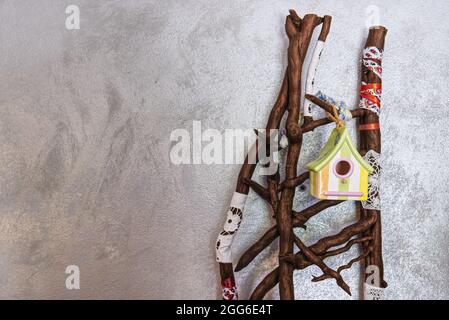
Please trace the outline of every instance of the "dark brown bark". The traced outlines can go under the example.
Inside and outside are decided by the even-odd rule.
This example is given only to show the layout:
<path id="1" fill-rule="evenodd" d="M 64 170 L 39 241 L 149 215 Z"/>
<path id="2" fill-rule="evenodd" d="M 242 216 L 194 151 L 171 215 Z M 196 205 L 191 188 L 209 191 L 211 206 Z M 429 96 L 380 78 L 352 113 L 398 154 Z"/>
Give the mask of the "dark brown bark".
<path id="1" fill-rule="evenodd" d="M 270 201 L 270 195 L 268 190 L 264 187 L 258 183 L 250 179 L 244 179 L 245 184 L 247 185 L 257 193 L 261 198 L 265 200 Z"/>
<path id="2" fill-rule="evenodd" d="M 344 265 L 339 267 L 336 272 L 340 275 L 343 270 L 351 268 L 353 264 L 363 259 L 371 253 L 372 249 L 372 247 L 370 247 L 366 250 L 362 251 L 363 253 L 357 257 L 353 259 L 351 259 L 348 263 Z M 312 282 L 317 282 L 325 280 L 330 278 L 331 276 L 327 274 L 323 274 L 323 275 L 316 277 L 313 278 Z"/>
<path id="3" fill-rule="evenodd" d="M 382 253 L 381 217 L 379 210 L 366 210 L 358 204 L 358 206 L 362 216 L 369 215 L 374 215 L 377 217 L 377 221 L 371 231 L 373 238 L 373 249 L 365 259 L 365 266 L 374 265 L 379 268 L 381 288 L 388 286 L 384 279 L 384 273 Z M 380 128 L 375 130 L 366 130 L 360 131 L 360 154 L 365 155 L 369 150 L 373 150 L 380 154 L 381 152 L 381 134 Z M 387 29 L 381 26 L 378 26 L 370 28 L 367 40 L 366 39 L 365 48 L 373 46 L 383 50 L 384 46 Z M 367 83 L 382 83 L 381 79 L 373 72 L 368 69 L 362 64 L 362 72 L 361 81 Z M 359 118 L 359 124 L 379 123 L 379 117 L 374 112 L 366 111 L 363 116 Z"/>
<path id="4" fill-rule="evenodd" d="M 337 234 L 332 236 L 326 237 L 320 240 L 313 245 L 309 247 L 312 252 L 323 259 L 335 255 L 348 251 L 352 245 L 361 241 L 361 240 L 366 241 L 371 238 L 367 238 L 356 240 L 347 241 L 352 237 L 363 233 L 371 228 L 376 223 L 377 215 L 370 215 L 345 228 Z M 262 300 L 266 293 L 274 287 L 279 282 L 279 268 L 276 268 L 267 275 L 258 285 L 249 299 Z M 294 269 L 304 269 L 313 264 L 312 262 L 308 260 L 302 252 L 297 253 L 297 254 L 284 258 L 285 262 L 294 265 Z M 344 244 L 344 243 L 348 242 L 344 247 L 330 251 L 328 251 L 330 248 Z"/>
<path id="5" fill-rule="evenodd" d="M 235 269 L 236 273 L 244 268 L 261 252 L 276 239 L 279 235 L 278 229 L 275 225 L 267 231 L 264 235 L 243 254 L 239 260 Z M 330 200 L 328 201 L 320 201 L 304 210 L 295 214 L 292 223 L 294 227 L 298 227 L 303 225 L 311 218 L 317 214 L 325 209 L 343 202 L 338 200 Z"/>
<path id="6" fill-rule="evenodd" d="M 288 115 L 286 123 L 287 135 L 289 142 L 286 163 L 286 179 L 294 179 L 297 175 L 297 167 L 302 141 L 302 132 L 299 125 L 301 88 L 301 79 L 302 67 L 314 28 L 322 21 L 318 16 L 311 14 L 305 15 L 303 19 L 299 20 L 295 12 L 290 9 L 290 14 L 286 20 L 286 31 L 289 38 L 288 59 L 288 72 L 287 70 L 289 84 L 288 101 Z M 292 208 L 295 188 L 286 188 L 282 190 L 276 214 L 277 224 L 280 240 L 279 255 L 280 257 L 293 253 L 292 220 Z M 279 261 L 279 291 L 281 300 L 290 299 L 294 299 L 293 276 L 293 266 L 281 259 Z"/>
<path id="7" fill-rule="evenodd" d="M 310 173 L 309 172 L 305 172 L 300 175 L 299 176 L 292 179 L 287 179 L 282 182 L 279 186 L 278 191 L 280 191 L 284 188 L 288 187 L 289 188 L 294 188 L 304 183 L 309 177 Z"/>
<path id="8" fill-rule="evenodd" d="M 324 119 L 320 119 L 308 122 L 308 123 L 303 125 L 302 128 L 303 133 L 307 132 L 312 131 L 316 128 L 333 122 L 333 120 L 326 118 L 322 118 Z M 305 97 L 309 100 L 329 113 L 332 113 L 332 105 L 327 102 L 320 99 L 312 95 L 310 95 L 306 94 Z M 363 109 L 354 109 L 356 110 L 351 110 L 351 114 L 353 118 L 359 118 L 364 116 L 367 110 Z"/>
<path id="9" fill-rule="evenodd" d="M 321 41 L 325 42 L 329 33 L 331 24 L 332 17 L 327 15 L 326 14 L 323 18 L 323 21 L 319 37 L 318 38 L 319 41 Z"/>
<path id="10" fill-rule="evenodd" d="M 334 278 L 339 286 L 346 292 L 351 295 L 350 289 L 339 273 L 327 266 L 320 257 L 316 255 L 313 251 L 306 246 L 304 244 L 297 236 L 294 237 L 295 243 L 307 259 L 320 268 L 324 275 L 331 278 Z"/>

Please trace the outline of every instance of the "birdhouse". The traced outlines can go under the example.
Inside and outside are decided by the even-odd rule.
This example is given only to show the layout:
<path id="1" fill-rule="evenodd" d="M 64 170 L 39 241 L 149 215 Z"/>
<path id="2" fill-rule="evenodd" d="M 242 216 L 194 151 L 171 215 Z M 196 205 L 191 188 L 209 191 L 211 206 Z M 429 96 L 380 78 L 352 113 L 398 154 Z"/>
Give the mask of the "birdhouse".
<path id="1" fill-rule="evenodd" d="M 310 191 L 313 196 L 319 199 L 338 200 L 366 200 L 368 195 L 368 175 L 375 170 L 362 158 L 352 143 L 349 133 L 345 127 L 333 129 L 329 139 L 316 160 L 308 164 L 307 167 L 310 171 Z"/>

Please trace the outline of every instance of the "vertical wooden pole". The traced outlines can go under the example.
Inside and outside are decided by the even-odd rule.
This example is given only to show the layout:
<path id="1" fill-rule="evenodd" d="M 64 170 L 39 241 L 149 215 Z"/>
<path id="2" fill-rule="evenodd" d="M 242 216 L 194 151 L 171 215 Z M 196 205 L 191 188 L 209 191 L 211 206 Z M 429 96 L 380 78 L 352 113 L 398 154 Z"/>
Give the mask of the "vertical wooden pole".
<path id="1" fill-rule="evenodd" d="M 321 22 L 321 18 L 313 14 L 308 14 L 301 20 L 292 9 L 286 20 L 286 31 L 289 38 L 288 59 L 288 72 L 287 70 L 289 84 L 288 99 L 288 115 L 286 125 L 287 136 L 289 141 L 286 163 L 286 179 L 294 179 L 297 175 L 297 166 L 302 144 L 302 131 L 299 125 L 300 113 L 301 83 L 301 76 L 303 64 L 314 28 Z M 293 275 L 294 266 L 282 258 L 293 253 L 293 242 L 292 209 L 295 191 L 295 187 L 287 187 L 282 191 L 276 214 L 277 224 L 280 237 L 279 258 L 279 285 L 280 299 L 294 300 Z"/>
<path id="2" fill-rule="evenodd" d="M 379 116 L 375 112 L 369 111 L 364 114 L 359 121 L 360 139 L 360 152 L 363 157 L 368 151 L 372 150 L 379 154 L 381 153 L 381 134 L 379 122 Z M 364 209 L 360 203 L 358 203 L 359 209 L 362 217 L 371 215 L 376 216 L 376 222 L 369 233 L 373 236 L 373 251 L 365 259 L 365 268 L 369 266 L 377 266 L 380 278 L 380 285 L 383 289 L 388 285 L 384 280 L 384 271 L 382 253 L 381 217 L 381 210 Z M 371 27 L 365 44 L 365 48 L 374 47 L 379 49 L 383 52 L 387 29 L 381 26 Z M 362 84 L 377 84 L 381 85 L 382 80 L 378 73 L 371 70 L 362 63 L 362 73 L 361 78 Z M 381 60 L 374 60 L 379 65 L 381 65 Z M 364 277 L 365 281 L 367 276 L 365 273 Z"/>

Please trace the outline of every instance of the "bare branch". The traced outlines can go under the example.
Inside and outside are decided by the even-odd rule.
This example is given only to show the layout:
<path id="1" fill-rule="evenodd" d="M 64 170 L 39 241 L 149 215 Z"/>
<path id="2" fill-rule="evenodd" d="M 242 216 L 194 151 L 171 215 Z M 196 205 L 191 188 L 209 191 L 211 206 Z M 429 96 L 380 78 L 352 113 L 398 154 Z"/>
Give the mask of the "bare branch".
<path id="1" fill-rule="evenodd" d="M 339 286 L 347 293 L 351 296 L 351 292 L 349 287 L 343 279 L 339 273 L 329 267 L 324 263 L 320 257 L 319 257 L 312 251 L 306 246 L 304 244 L 297 236 L 294 236 L 295 243 L 307 259 L 320 268 L 324 275 L 334 278 Z"/>
<path id="2" fill-rule="evenodd" d="M 237 264 L 234 271 L 239 271 L 246 267 L 253 259 L 277 238 L 279 234 L 276 226 L 273 226 L 255 243 L 242 255 Z M 309 207 L 295 214 L 292 223 L 294 227 L 300 227 L 304 225 L 309 219 L 325 209 L 343 202 L 344 201 L 338 200 L 323 200 L 325 201 L 320 201 Z"/>
<path id="3" fill-rule="evenodd" d="M 245 178 L 244 183 L 250 187 L 261 197 L 265 200 L 269 202 L 270 200 L 270 198 L 268 190 L 258 183 L 250 179 Z"/>
<path id="4" fill-rule="evenodd" d="M 280 191 L 285 188 L 294 188 L 300 185 L 306 181 L 308 178 L 309 180 L 310 173 L 307 171 L 296 177 L 291 179 L 287 179 L 282 182 L 279 187 L 279 191 Z"/>
<path id="5" fill-rule="evenodd" d="M 341 266 L 337 269 L 337 273 L 340 274 L 343 270 L 351 268 L 353 264 L 363 259 L 367 256 L 369 255 L 372 250 L 372 247 L 368 247 L 370 248 L 362 254 L 351 260 L 346 264 L 342 266 Z M 316 282 L 326 280 L 324 279 L 328 279 L 331 277 L 327 274 L 323 274 L 323 275 L 316 277 L 313 278 L 312 282 Z"/>
<path id="6" fill-rule="evenodd" d="M 327 250 L 333 247 L 344 244 L 351 238 L 368 230 L 377 222 L 377 215 L 368 215 L 354 224 L 347 227 L 335 235 L 323 238 L 308 248 L 316 255 L 321 256 L 331 256 L 326 254 Z M 262 299 L 268 291 L 275 286 L 278 281 L 279 268 L 276 268 L 266 276 L 256 288 L 258 294 L 254 294 L 250 297 L 255 297 L 255 299 Z M 313 264 L 304 255 L 301 251 L 292 257 L 285 256 L 280 259 L 288 263 L 294 264 L 296 269 L 304 269 Z M 356 243 L 355 239 L 352 244 Z"/>

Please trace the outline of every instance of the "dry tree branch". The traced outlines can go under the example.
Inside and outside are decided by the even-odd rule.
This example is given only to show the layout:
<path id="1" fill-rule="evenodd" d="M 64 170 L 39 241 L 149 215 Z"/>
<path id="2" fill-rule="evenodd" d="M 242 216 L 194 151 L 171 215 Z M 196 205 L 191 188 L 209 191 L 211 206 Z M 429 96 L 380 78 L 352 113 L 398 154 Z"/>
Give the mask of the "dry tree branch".
<path id="1" fill-rule="evenodd" d="M 312 131 L 316 128 L 330 123 L 333 123 L 333 121 L 327 118 L 324 118 L 312 121 L 303 124 L 302 129 L 304 133 L 307 132 Z M 322 100 L 317 97 L 312 95 L 306 94 L 305 97 L 316 105 L 320 107 L 327 112 L 332 113 L 332 105 L 327 102 Z M 353 118 L 359 118 L 364 116 L 367 110 L 363 109 L 356 109 L 350 111 Z"/>
<path id="2" fill-rule="evenodd" d="M 319 256 L 328 257 L 334 254 L 339 254 L 345 251 L 348 251 L 353 244 L 358 243 L 352 240 L 351 246 L 348 246 L 349 242 L 344 248 L 337 249 L 332 251 L 326 251 L 331 248 L 345 243 L 352 237 L 361 234 L 371 228 L 377 222 L 377 216 L 373 215 L 368 215 L 354 224 L 346 227 L 338 233 L 332 236 L 326 237 L 318 241 L 313 245 L 308 248 L 315 254 Z M 266 293 L 270 290 L 279 282 L 279 268 L 276 268 L 265 277 L 254 290 L 250 298 L 254 300 L 262 300 Z M 313 264 L 303 255 L 302 251 L 292 256 L 286 256 L 281 259 L 287 262 L 293 264 L 296 269 L 304 269 Z"/>
<path id="3" fill-rule="evenodd" d="M 370 232 L 373 238 L 372 244 L 373 249 L 365 260 L 365 267 L 372 265 L 377 266 L 379 270 L 380 280 L 380 286 L 385 289 L 388 285 L 384 279 L 384 272 L 382 252 L 381 218 L 381 214 L 380 210 L 372 210 L 364 209 L 359 202 L 357 206 L 361 212 L 361 216 L 374 215 L 377 217 L 377 221 Z M 379 154 L 381 153 L 381 137 L 380 126 L 377 129 L 360 131 L 360 153 L 364 156 L 370 149 Z M 387 29 L 381 26 L 376 26 L 371 28 L 370 29 L 364 48 L 375 47 L 383 51 Z M 377 84 L 381 85 L 382 81 L 378 74 L 369 69 L 362 63 L 361 73 L 362 71 L 361 80 L 362 84 Z M 375 124 L 379 124 L 379 116 L 375 113 L 367 109 L 363 116 L 360 118 L 359 125 Z M 382 61 L 378 61 L 379 65 Z"/>
<path id="4" fill-rule="evenodd" d="M 289 87 L 288 94 L 288 114 L 286 122 L 286 130 L 289 143 L 286 162 L 286 179 L 294 179 L 297 175 L 297 166 L 302 143 L 302 132 L 301 128 L 298 124 L 300 115 L 301 79 L 302 67 L 314 28 L 318 25 L 321 20 L 318 16 L 311 14 L 305 15 L 303 19 L 299 21 L 296 13 L 292 9 L 286 20 L 285 27 L 289 39 L 288 56 L 288 68 L 287 68 Z M 280 257 L 293 253 L 292 220 L 292 214 L 291 216 L 295 188 L 284 188 L 281 193 L 280 199 L 277 208 L 276 216 L 280 247 L 279 252 Z M 294 299 L 293 276 L 293 266 L 281 259 L 279 261 L 279 290 L 281 300 Z"/>
<path id="5" fill-rule="evenodd" d="M 324 16 L 322 19 L 322 25 L 321 29 L 320 34 L 316 43 L 313 51 L 311 60 L 309 64 L 307 74 L 305 86 L 305 93 L 312 93 L 314 85 L 315 77 L 317 69 L 324 46 L 326 40 L 329 32 L 332 18 L 329 16 Z M 313 121 L 313 118 L 311 112 L 311 102 L 305 98 L 303 108 L 303 125 Z"/>
<path id="6" fill-rule="evenodd" d="M 278 168 L 275 174 L 268 177 L 267 179 L 268 187 L 267 187 L 269 195 L 270 202 L 273 209 L 274 214 L 273 217 L 276 218 L 276 214 L 279 200 L 278 192 L 279 184 L 280 179 L 279 168 Z"/>
<path id="7" fill-rule="evenodd" d="M 254 290 L 250 298 L 252 300 L 261 300 L 266 294 L 269 291 L 278 283 L 278 267 L 265 276 L 265 277 Z M 359 243 L 371 240 L 371 237 L 362 237 L 360 238 L 354 239 L 350 241 L 344 246 L 340 248 L 333 250 L 328 251 L 323 255 L 319 256 L 323 259 L 349 251 L 353 245 Z M 303 269 L 313 264 L 312 263 L 304 260 L 302 264 L 300 269 Z M 289 259 L 290 263 L 291 262 L 295 261 L 295 257 L 291 257 L 294 259 Z"/>
<path id="8" fill-rule="evenodd" d="M 347 293 L 351 296 L 351 292 L 349 287 L 343 279 L 339 273 L 327 266 L 319 256 L 315 255 L 313 251 L 312 251 L 306 246 L 304 244 L 297 236 L 294 236 L 295 243 L 307 259 L 320 268 L 324 275 L 334 278 L 339 286 Z"/>
<path id="9" fill-rule="evenodd" d="M 268 132 L 271 129 L 278 129 L 283 116 L 286 110 L 288 98 L 288 77 L 286 72 L 283 80 L 281 88 L 276 101 L 270 113 L 267 123 L 266 128 Z M 247 156 L 245 159 L 245 161 L 240 170 L 235 191 L 242 194 L 249 194 L 249 186 L 245 182 L 246 180 L 251 178 L 255 169 L 256 165 L 255 163 L 250 163 Z M 220 271 L 220 277 L 222 282 L 228 279 L 234 279 L 233 267 L 232 263 L 219 263 Z"/>
<path id="10" fill-rule="evenodd" d="M 279 186 L 278 191 L 280 191 L 285 188 L 295 188 L 300 185 L 304 183 L 305 181 L 309 179 L 310 173 L 307 171 L 296 177 L 289 179 L 285 179 Z"/>
<path id="11" fill-rule="evenodd" d="M 355 258 L 351 259 L 348 263 L 342 266 L 341 266 L 337 269 L 337 273 L 340 274 L 343 270 L 351 268 L 353 264 L 363 259 L 367 256 L 369 255 L 372 250 L 372 247 L 369 247 L 367 250 L 360 255 Z M 331 278 L 329 275 L 325 274 L 323 274 L 323 275 L 315 277 L 312 280 L 312 282 L 316 282 L 323 281 L 323 280 Z"/>
<path id="12" fill-rule="evenodd" d="M 269 202 L 270 202 L 270 195 L 268 189 L 264 187 L 258 183 L 248 178 L 244 178 L 244 183 L 252 189 L 263 199 Z"/>
<path id="13" fill-rule="evenodd" d="M 324 258 L 328 257 L 333 256 L 349 251 L 354 244 L 360 243 L 364 243 L 369 241 L 372 240 L 372 237 L 368 237 L 370 236 L 366 237 L 362 237 L 351 240 L 344 246 L 340 248 L 334 250 L 328 251 L 323 255 Z"/>
<path id="14" fill-rule="evenodd" d="M 247 266 L 256 256 L 273 242 L 277 238 L 279 234 L 276 226 L 273 226 L 255 243 L 242 255 L 237 264 L 235 270 L 237 272 L 241 270 Z M 301 211 L 294 214 L 293 222 L 292 223 L 293 227 L 300 227 L 304 225 L 308 220 L 320 212 L 332 206 L 337 205 L 344 201 L 338 200 L 331 200 L 325 201 L 323 200 Z"/>

